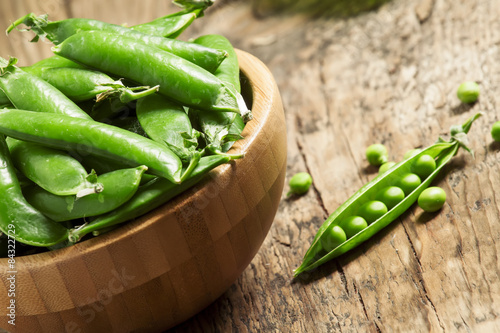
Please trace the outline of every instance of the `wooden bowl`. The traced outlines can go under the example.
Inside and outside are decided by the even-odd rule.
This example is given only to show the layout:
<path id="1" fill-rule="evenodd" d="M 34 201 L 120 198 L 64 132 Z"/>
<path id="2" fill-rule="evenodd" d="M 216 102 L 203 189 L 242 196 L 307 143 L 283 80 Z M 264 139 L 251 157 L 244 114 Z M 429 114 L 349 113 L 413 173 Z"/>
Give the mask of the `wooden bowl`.
<path id="1" fill-rule="evenodd" d="M 2 268 L 0 274 L 0 327 L 12 332 L 158 332 L 169 328 L 191 317 L 210 304 L 229 288 L 247 266 L 257 252 L 269 230 L 277 210 L 283 188 L 286 168 L 286 134 L 284 114 L 278 89 L 271 74 L 264 64 L 250 54 L 237 50 L 241 68 L 243 93 L 252 108 L 254 119 L 247 124 L 243 134 L 245 139 L 235 144 L 233 150 L 246 152 L 245 158 L 223 165 L 212 171 L 205 181 L 161 207 L 141 218 L 111 232 L 60 250 L 16 258 L 13 274 Z M 15 327 L 9 324 L 10 317 L 5 315 L 11 299 L 15 299 Z M 9 277 L 15 274 L 15 298 L 7 297 L 11 285 Z M 0 266 L 7 269 L 9 260 L 0 258 Z"/>

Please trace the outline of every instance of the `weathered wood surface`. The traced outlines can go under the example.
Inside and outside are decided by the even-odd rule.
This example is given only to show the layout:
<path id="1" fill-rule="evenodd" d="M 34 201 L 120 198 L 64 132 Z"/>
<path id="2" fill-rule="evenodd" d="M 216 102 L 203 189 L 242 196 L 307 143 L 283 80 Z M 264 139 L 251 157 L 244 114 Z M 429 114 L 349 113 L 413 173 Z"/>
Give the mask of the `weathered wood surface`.
<path id="1" fill-rule="evenodd" d="M 492 142 L 489 131 L 494 121 L 500 120 L 497 104 L 500 87 L 500 20 L 500 1 L 392 0 L 371 11 L 348 17 L 343 10 L 316 10 L 310 15 L 298 10 L 288 12 L 275 4 L 271 8 L 263 2 L 222 1 L 211 9 L 188 30 L 183 38 L 209 33 L 223 33 L 238 47 L 255 55 L 265 62 L 274 74 L 284 102 L 288 132 L 288 178 L 297 171 L 309 171 L 315 180 L 313 189 L 303 197 L 291 200 L 283 198 L 273 226 L 260 251 L 238 281 L 217 301 L 195 317 L 172 331 L 227 331 L 382 332 L 401 331 L 424 332 L 433 331 L 486 332 L 500 330 L 500 263 L 500 145 Z M 391 160 L 400 160 L 407 149 L 430 145 L 452 125 L 460 123 L 478 111 L 485 112 L 470 131 L 470 143 L 475 152 L 475 159 L 461 151 L 434 183 L 446 191 L 448 199 L 444 208 L 436 214 L 428 214 L 414 206 L 385 230 L 357 249 L 296 280 L 292 280 L 292 270 L 298 266 L 315 233 L 325 218 L 362 185 L 375 176 L 377 170 L 367 166 L 363 151 L 370 143 L 381 142 L 389 148 Z M 131 24 L 144 22 L 174 9 L 164 1 L 74 0 L 23 1 L 10 0 L 1 2 L 0 26 L 28 12 L 50 13 L 52 19 L 77 16 Z M 0 34 L 0 56 L 19 56 L 21 64 L 29 64 L 50 54 L 50 44 L 28 45 L 26 35 L 16 33 L 7 38 Z M 464 79 L 480 82 L 481 94 L 479 102 L 472 106 L 461 105 L 455 96 L 456 88 Z"/>

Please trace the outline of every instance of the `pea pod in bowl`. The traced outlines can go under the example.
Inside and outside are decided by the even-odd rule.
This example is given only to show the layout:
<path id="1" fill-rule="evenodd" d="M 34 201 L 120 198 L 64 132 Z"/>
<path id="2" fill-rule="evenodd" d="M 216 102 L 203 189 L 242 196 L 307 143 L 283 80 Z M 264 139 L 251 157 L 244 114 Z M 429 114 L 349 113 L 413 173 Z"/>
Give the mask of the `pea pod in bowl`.
<path id="1" fill-rule="evenodd" d="M 326 262 L 343 254 L 363 243 L 392 222 L 414 204 L 420 195 L 431 183 L 440 171 L 456 154 L 460 147 L 470 151 L 466 144 L 466 136 L 472 124 L 481 114 L 476 114 L 462 125 L 454 128 L 454 133 L 448 142 L 440 138 L 438 142 L 423 150 L 419 153 L 397 164 L 385 173 L 379 175 L 360 189 L 330 215 L 319 229 L 311 245 L 305 255 L 302 263 L 295 271 L 293 275 L 297 276 L 303 272 L 311 270 Z M 344 225 L 346 219 L 351 219 L 364 211 L 363 206 L 371 202 L 379 202 L 380 192 L 391 186 L 398 186 L 401 180 L 409 175 L 414 175 L 413 170 L 415 162 L 423 155 L 428 155 L 435 159 L 436 167 L 432 173 L 415 185 L 405 196 L 401 201 L 357 233 L 340 242 L 330 241 L 330 237 L 338 233 L 339 225 Z M 331 247 L 325 246 L 325 244 L 332 245 Z"/>
<path id="2" fill-rule="evenodd" d="M 81 155 L 91 155 L 109 158 L 129 166 L 136 166 L 145 165 L 151 173 L 166 178 L 173 183 L 180 183 L 182 165 L 180 160 L 167 146 L 120 128 L 91 120 L 81 119 L 58 114 L 11 109 L 0 109 L 0 132 L 16 139 L 34 142 L 54 148 L 73 151 Z"/>
<path id="3" fill-rule="evenodd" d="M 68 38 L 52 48 L 56 54 L 99 70 L 126 78 L 147 86 L 154 86 L 159 85 L 159 93 L 186 106 L 192 107 L 207 111 L 219 111 L 240 112 L 244 115 L 249 111 L 238 102 L 238 95 L 218 78 L 202 68 L 171 53 L 167 52 L 149 44 L 116 34 L 97 31 L 83 31 Z"/>

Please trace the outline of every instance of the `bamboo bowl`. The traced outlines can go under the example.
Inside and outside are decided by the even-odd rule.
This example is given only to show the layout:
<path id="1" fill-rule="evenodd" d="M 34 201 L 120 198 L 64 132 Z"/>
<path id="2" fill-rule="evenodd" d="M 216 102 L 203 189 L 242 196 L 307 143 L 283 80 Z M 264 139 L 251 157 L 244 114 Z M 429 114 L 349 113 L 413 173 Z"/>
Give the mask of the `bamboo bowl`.
<path id="1" fill-rule="evenodd" d="M 174 326 L 193 316 L 214 301 L 230 287 L 250 262 L 260 247 L 274 219 L 283 189 L 286 166 L 286 131 L 282 105 L 278 89 L 271 74 L 262 62 L 248 53 L 237 50 L 241 68 L 243 94 L 253 111 L 254 119 L 247 124 L 243 134 L 245 139 L 234 145 L 234 151 L 245 151 L 245 158 L 223 165 L 212 171 L 205 181 L 143 217 L 111 232 L 64 249 L 17 258 L 15 264 L 15 326 L 10 325 L 5 309 L 10 305 L 8 272 L 3 268 L 0 273 L 0 326 L 11 332 L 158 332 Z M 0 267 L 8 268 L 8 259 L 0 259 Z"/>

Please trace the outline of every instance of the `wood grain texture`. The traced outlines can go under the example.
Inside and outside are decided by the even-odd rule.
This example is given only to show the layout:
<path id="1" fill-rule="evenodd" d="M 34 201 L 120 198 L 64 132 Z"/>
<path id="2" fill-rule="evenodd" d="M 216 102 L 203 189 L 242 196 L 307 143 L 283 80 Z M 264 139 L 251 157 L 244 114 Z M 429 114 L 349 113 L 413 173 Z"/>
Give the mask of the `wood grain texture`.
<path id="1" fill-rule="evenodd" d="M 499 21 L 500 1 L 392 0 L 371 11 L 348 17 L 339 14 L 342 10 L 310 14 L 287 11 L 286 6 L 258 7 L 262 2 L 222 1 L 212 8 L 185 33 L 185 39 L 207 33 L 222 33 L 239 48 L 257 56 L 270 68 L 279 86 L 284 105 L 287 130 L 287 180 L 296 172 L 307 170 L 314 176 L 314 187 L 305 197 L 286 200 L 283 196 L 272 228 L 263 245 L 247 269 L 218 300 L 194 317 L 175 328 L 171 332 L 272 331 L 320 332 L 499 332 L 500 270 L 498 258 L 500 253 L 500 145 L 492 142 L 489 131 L 494 121 L 500 120 L 497 107 L 500 78 Z M 367 243 L 298 280 L 292 280 L 292 270 L 298 266 L 315 233 L 325 218 L 362 185 L 376 175 L 376 169 L 368 167 L 363 151 L 370 143 L 381 142 L 389 148 L 391 160 L 400 160 L 407 149 L 430 145 L 452 125 L 460 123 L 478 111 L 485 113 L 471 128 L 470 141 L 476 159 L 461 151 L 434 183 L 446 190 L 448 201 L 442 211 L 428 215 L 415 206 Z M 123 23 L 151 19 L 169 10 L 164 2 L 141 0 L 141 9 L 130 1 L 113 2 L 71 0 L 64 3 L 57 15 L 89 17 Z M 479 102 L 471 106 L 461 105 L 454 94 L 463 80 L 476 80 L 482 88 Z M 9 11 L 14 11 L 17 17 L 41 5 L 35 2 L 14 0 L 2 2 L 2 25 Z M 0 35 L 0 55 L 14 54 L 12 40 Z M 14 53 L 31 61 L 39 54 L 27 50 L 25 38 Z M 225 255 L 222 244 L 215 250 L 229 272 L 236 259 Z M 168 308 L 163 308 L 156 314 L 143 314 L 148 318 L 172 316 Z M 35 325 L 47 327 L 61 319 L 40 319 Z M 113 325 L 117 331 L 126 331 L 129 318 Z M 237 236 L 223 239 L 226 244 L 238 242 Z M 127 298 L 117 306 L 131 307 Z M 214 234 L 223 233 L 223 227 L 210 231 Z M 243 195 L 236 191 L 229 196 Z"/>

